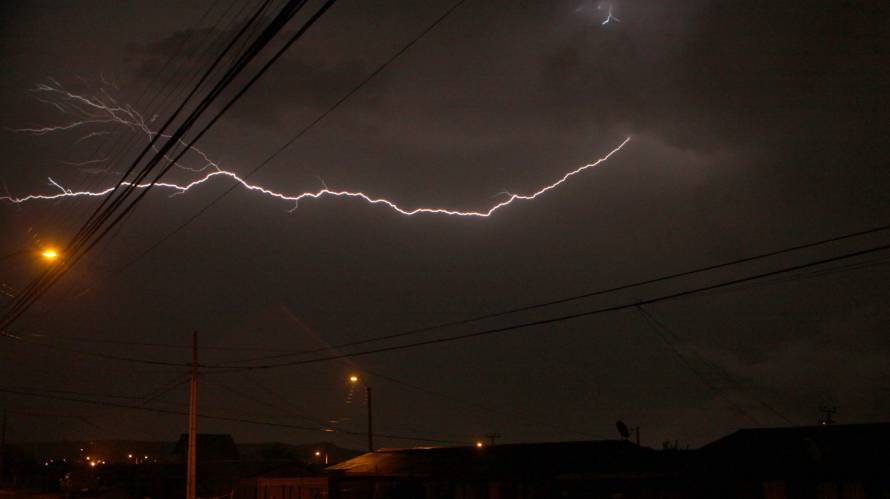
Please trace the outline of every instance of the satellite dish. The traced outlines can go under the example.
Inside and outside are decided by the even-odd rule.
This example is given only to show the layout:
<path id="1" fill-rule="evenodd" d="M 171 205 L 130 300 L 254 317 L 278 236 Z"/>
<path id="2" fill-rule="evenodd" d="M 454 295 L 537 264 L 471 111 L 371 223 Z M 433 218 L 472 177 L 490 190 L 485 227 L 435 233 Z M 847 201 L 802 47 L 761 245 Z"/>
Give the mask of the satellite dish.
<path id="1" fill-rule="evenodd" d="M 630 432 L 627 426 L 623 421 L 620 420 L 616 422 L 616 427 L 619 433 L 624 440 L 628 440 L 630 436 Z"/>

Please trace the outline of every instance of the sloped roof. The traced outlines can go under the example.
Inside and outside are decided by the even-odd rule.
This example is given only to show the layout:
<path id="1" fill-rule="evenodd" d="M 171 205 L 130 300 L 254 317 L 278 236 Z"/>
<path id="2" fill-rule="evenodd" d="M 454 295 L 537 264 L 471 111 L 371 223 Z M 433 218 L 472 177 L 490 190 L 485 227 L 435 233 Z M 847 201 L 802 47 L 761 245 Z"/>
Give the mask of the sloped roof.
<path id="1" fill-rule="evenodd" d="M 368 453 L 327 468 L 331 473 L 347 475 L 403 476 L 457 476 L 522 474 L 551 476 L 596 471 L 641 470 L 657 468 L 661 463 L 657 451 L 637 446 L 627 441 L 608 440 L 604 441 L 589 441 L 498 445 L 479 448 L 469 447 L 390 449 Z"/>
<path id="2" fill-rule="evenodd" d="M 803 469 L 866 470 L 875 466 L 886 467 L 890 460 L 890 423 L 837 425 L 779 428 L 745 429 L 737 431 L 702 448 L 701 458 L 707 462 L 730 464 L 747 468 L 772 469 L 785 469 L 794 468 Z"/>

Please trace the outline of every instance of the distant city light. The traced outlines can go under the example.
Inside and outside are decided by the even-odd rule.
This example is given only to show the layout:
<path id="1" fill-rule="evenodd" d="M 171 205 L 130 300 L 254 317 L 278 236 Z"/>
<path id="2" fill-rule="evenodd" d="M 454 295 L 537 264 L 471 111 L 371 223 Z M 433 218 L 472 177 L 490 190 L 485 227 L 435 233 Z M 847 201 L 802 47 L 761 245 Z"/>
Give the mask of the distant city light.
<path id="1" fill-rule="evenodd" d="M 475 444 L 476 447 L 478 448 L 482 448 L 484 446 L 483 442 L 479 441 L 478 440 Z"/>

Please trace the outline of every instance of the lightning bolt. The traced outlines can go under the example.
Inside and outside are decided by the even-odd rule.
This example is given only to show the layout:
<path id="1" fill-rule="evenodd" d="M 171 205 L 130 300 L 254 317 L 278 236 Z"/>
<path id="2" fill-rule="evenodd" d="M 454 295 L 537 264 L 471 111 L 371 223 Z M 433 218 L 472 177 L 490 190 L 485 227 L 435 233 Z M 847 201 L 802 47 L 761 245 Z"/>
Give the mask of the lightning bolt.
<path id="1" fill-rule="evenodd" d="M 598 10 L 607 9 L 607 16 L 601 24 L 606 25 L 612 22 L 620 22 L 620 19 L 613 15 L 613 5 L 607 2 L 606 3 L 602 3 L 598 6 Z"/>
<path id="2" fill-rule="evenodd" d="M 64 113 L 76 117 L 72 121 L 57 125 L 39 127 L 6 129 L 11 132 L 22 133 L 41 136 L 54 133 L 71 131 L 92 126 L 116 125 L 145 135 L 149 142 L 158 134 L 149 127 L 143 116 L 129 105 L 121 106 L 104 88 L 99 91 L 101 95 L 87 96 L 71 92 L 55 80 L 51 79 L 46 83 L 37 85 L 33 90 L 38 101 L 54 107 Z M 220 167 L 201 150 L 190 146 L 189 150 L 200 158 L 202 165 L 197 167 L 187 166 L 181 163 L 175 163 L 178 168 L 197 173 L 201 173 L 209 169 L 220 171 Z M 75 144 L 95 137 L 114 133 L 113 131 L 103 130 L 88 133 L 78 139 Z M 177 145 L 184 147 L 188 144 L 180 138 Z M 169 134 L 161 134 L 162 138 L 170 138 Z M 164 155 L 167 161 L 171 160 L 170 155 Z M 153 146 L 154 151 L 158 152 L 158 147 Z"/>
<path id="3" fill-rule="evenodd" d="M 190 148 L 202 159 L 203 165 L 197 168 L 179 164 L 175 165 L 190 172 L 201 173 L 209 169 L 214 170 L 189 183 L 158 182 L 153 188 L 172 191 L 171 196 L 181 195 L 212 180 L 228 178 L 239 184 L 246 190 L 293 204 L 295 209 L 300 201 L 327 198 L 350 198 L 359 200 L 371 205 L 384 206 L 399 214 L 407 216 L 430 214 L 465 217 L 488 218 L 497 211 L 517 201 L 531 201 L 558 187 L 573 177 L 602 164 L 624 148 L 632 138 L 627 137 L 609 152 L 595 161 L 578 167 L 566 173 L 555 181 L 527 194 L 502 193 L 506 198 L 482 211 L 465 211 L 433 207 L 406 208 L 389 199 L 373 196 L 360 191 L 335 190 L 322 183 L 322 189 L 294 194 L 287 194 L 248 182 L 234 172 L 222 169 L 202 151 L 194 147 Z M 150 139 L 157 134 L 148 127 L 140 114 L 129 106 L 119 106 L 109 95 L 104 99 L 97 97 L 87 97 L 69 92 L 54 81 L 49 85 L 38 86 L 37 91 L 49 94 L 58 99 L 50 104 L 61 106 L 67 112 L 81 116 L 82 120 L 49 127 L 17 129 L 11 131 L 38 135 L 71 130 L 93 123 L 114 123 L 142 132 Z M 95 191 L 77 191 L 66 188 L 50 177 L 49 183 L 57 192 L 46 194 L 30 194 L 18 197 L 10 195 L 0 196 L 0 200 L 15 204 L 22 204 L 34 201 L 48 201 L 73 198 L 105 196 L 113 191 L 113 187 Z M 127 182 L 123 185 L 144 189 L 150 187 L 149 183 L 135 184 Z"/>

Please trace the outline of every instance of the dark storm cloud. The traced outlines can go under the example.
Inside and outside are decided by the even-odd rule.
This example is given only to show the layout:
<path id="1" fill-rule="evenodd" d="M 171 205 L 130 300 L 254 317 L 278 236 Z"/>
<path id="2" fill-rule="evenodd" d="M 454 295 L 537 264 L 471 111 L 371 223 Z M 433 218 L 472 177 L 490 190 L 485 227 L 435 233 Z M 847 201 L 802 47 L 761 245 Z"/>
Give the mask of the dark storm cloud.
<path id="1" fill-rule="evenodd" d="M 546 58 L 540 84 L 560 103 L 575 105 L 566 125 L 595 118 L 610 123 L 624 123 L 636 131 L 649 131 L 675 145 L 697 148 L 760 144 L 774 146 L 789 140 L 838 141 L 841 136 L 878 139 L 886 134 L 887 92 L 876 91 L 890 84 L 890 69 L 881 61 L 890 44 L 884 33 L 888 22 L 887 9 L 875 2 L 722 2 L 675 2 L 653 14 L 645 5 L 629 2 L 624 5 L 626 22 L 614 30 L 591 30 L 576 26 Z M 588 95 L 588 99 L 575 99 L 578 94 Z"/>
<path id="2" fill-rule="evenodd" d="M 887 92 L 873 92 L 890 84 L 890 69 L 880 61 L 890 42 L 881 34 L 888 22 L 887 9 L 873 3 L 801 2 L 686 2 L 668 5 L 634 1 L 621 4 L 622 23 L 603 28 L 584 1 L 544 6 L 522 5 L 507 13 L 505 22 L 497 23 L 498 10 L 469 5 L 467 17 L 456 15 L 442 31 L 462 30 L 470 45 L 443 50 L 433 46 L 434 65 L 409 56 L 356 98 L 341 125 L 386 140 L 434 144 L 450 138 L 449 144 L 467 146 L 527 140 L 558 140 L 558 135 L 604 132 L 651 134 L 672 145 L 711 151 L 722 148 L 766 148 L 772 153 L 794 140 L 842 146 L 840 137 L 854 137 L 861 144 L 886 136 Z M 364 36 L 347 31 L 335 33 L 342 39 L 333 47 L 315 38 L 296 48 L 279 69 L 272 71 L 256 89 L 264 98 L 250 98 L 231 115 L 247 124 L 271 128 L 290 126 L 316 115 L 365 76 L 390 48 L 357 60 L 354 48 L 368 42 L 366 30 Z M 176 34 L 140 49 L 140 72 L 152 76 L 163 59 L 173 53 L 184 39 L 196 40 L 225 33 L 206 29 Z M 405 39 L 412 31 L 385 17 L 369 30 L 377 35 L 390 28 Z M 357 23 L 361 13 L 349 12 L 347 23 Z M 559 28 L 556 33 L 540 30 L 542 24 Z"/>
<path id="3" fill-rule="evenodd" d="M 308 46 L 295 53 L 291 52 L 285 55 L 277 65 L 284 68 L 271 71 L 255 85 L 251 95 L 261 95 L 263 98 L 247 98 L 245 104 L 236 106 L 228 116 L 254 126 L 270 129 L 280 128 L 286 124 L 286 118 L 296 111 L 317 113 L 323 104 L 335 96 L 344 93 L 350 83 L 357 81 L 366 72 L 360 63 L 354 60 L 340 58 L 325 52 L 324 47 Z M 180 82 L 194 82 L 198 75 L 202 74 L 223 48 L 224 42 L 232 38 L 241 27 L 228 29 L 204 28 L 181 31 L 156 42 L 131 47 L 132 58 L 130 62 L 135 72 L 145 80 L 152 80 L 168 61 L 178 55 L 174 67 L 180 76 Z"/>
<path id="4" fill-rule="evenodd" d="M 449 145 L 471 146 L 502 139 L 491 123 L 526 128 L 511 140 L 525 139 L 542 131 L 537 122 L 549 112 L 543 108 L 529 114 L 529 106 L 543 103 L 533 83 L 540 60 L 540 47 L 527 54 L 515 47 L 515 31 L 532 24 L 522 16 L 512 15 L 510 19 L 515 25 L 505 25 L 497 20 L 504 15 L 502 10 L 483 4 L 460 10 L 419 45 L 377 77 L 340 112 L 346 116 L 336 125 L 366 133 L 381 141 L 398 140 L 407 144 L 417 141 L 429 147 L 453 138 Z M 296 46 L 280 67 L 272 71 L 259 83 L 258 91 L 232 112 L 232 117 L 247 124 L 268 127 L 284 125 L 294 127 L 292 120 L 305 121 L 315 116 L 344 94 L 419 32 L 439 12 L 427 6 L 407 18 L 396 9 L 374 13 L 379 17 L 372 25 L 363 8 L 346 10 L 337 20 L 347 27 L 330 27 L 321 34 L 336 37 L 336 43 L 329 43 L 329 37 L 311 38 Z M 203 35 L 181 33 L 143 49 L 150 61 L 172 52 L 178 43 L 173 39 Z M 146 77 L 154 73 L 156 63 L 141 64 Z M 561 9 L 556 15 L 572 15 L 571 9 Z M 528 13 L 542 9 L 529 8 Z"/>

